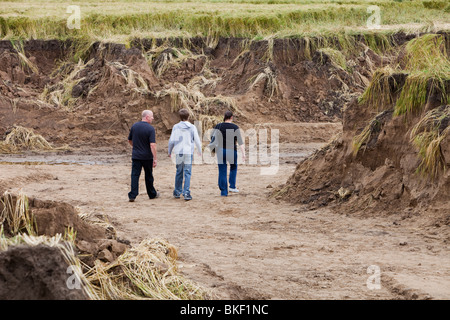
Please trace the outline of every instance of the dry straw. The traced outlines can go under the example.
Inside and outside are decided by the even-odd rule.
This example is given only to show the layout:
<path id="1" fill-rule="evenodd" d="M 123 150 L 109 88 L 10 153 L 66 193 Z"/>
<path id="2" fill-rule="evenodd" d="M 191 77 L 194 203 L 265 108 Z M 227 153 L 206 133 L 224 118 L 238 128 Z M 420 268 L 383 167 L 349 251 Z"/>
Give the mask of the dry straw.
<path id="1" fill-rule="evenodd" d="M 394 92 L 392 91 L 390 81 L 394 81 L 393 85 L 394 89 L 396 86 L 395 79 L 391 76 L 398 71 L 389 66 L 385 66 L 387 67 L 380 68 L 375 71 L 369 85 L 359 99 L 359 103 L 366 104 L 371 108 L 377 111 L 384 110 L 391 108 L 394 102 Z"/>
<path id="2" fill-rule="evenodd" d="M 251 90 L 260 82 L 264 82 L 264 94 L 269 97 L 268 98 L 269 101 L 272 101 L 272 97 L 278 93 L 278 86 L 277 77 L 275 73 L 270 67 L 266 67 L 263 71 L 252 77 L 249 80 L 251 83 L 249 90 Z"/>
<path id="3" fill-rule="evenodd" d="M 450 134 L 450 106 L 441 106 L 426 113 L 424 117 L 415 125 L 411 131 L 410 137 L 412 142 L 419 150 L 419 155 L 422 160 L 417 170 L 420 174 L 433 178 L 437 178 L 442 171 L 446 169 L 446 162 L 443 156 L 441 148 L 441 143 Z"/>
<path id="4" fill-rule="evenodd" d="M 35 235 L 37 231 L 34 217 L 31 212 L 28 201 L 28 197 L 21 193 L 16 196 L 6 191 L 0 199 L 1 208 L 0 217 L 0 223 L 4 226 L 8 226 L 8 233 L 12 235 L 16 235 L 20 232 L 24 231 L 30 235 Z"/>
<path id="5" fill-rule="evenodd" d="M 19 152 L 23 150 L 42 151 L 56 151 L 67 150 L 69 146 L 56 147 L 52 146 L 45 138 L 38 134 L 35 134 L 33 130 L 20 126 L 14 126 L 12 130 L 8 133 L 4 141 L 0 141 L 0 153 L 15 153 Z"/>
<path id="6" fill-rule="evenodd" d="M 196 299 L 204 299 L 207 294 L 205 290 L 177 274 L 177 268 L 176 264 L 177 254 L 177 249 L 163 240 L 159 240 L 151 239 L 142 241 L 137 247 L 129 249 L 112 263 L 108 264 L 103 263 L 97 260 L 95 266 L 89 271 L 86 274 L 88 281 L 92 284 L 98 295 L 102 299 L 110 300 L 123 299 L 157 299 L 172 300 L 187 299 L 191 300 Z"/>

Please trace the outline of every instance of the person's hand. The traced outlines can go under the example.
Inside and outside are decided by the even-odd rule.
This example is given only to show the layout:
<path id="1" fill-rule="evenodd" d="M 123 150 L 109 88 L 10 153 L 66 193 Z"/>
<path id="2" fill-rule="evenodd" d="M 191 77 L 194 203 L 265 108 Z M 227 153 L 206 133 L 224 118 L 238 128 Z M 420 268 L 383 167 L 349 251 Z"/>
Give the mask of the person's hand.
<path id="1" fill-rule="evenodd" d="M 155 158 L 153 161 L 153 167 L 154 169 L 157 165 L 157 161 Z"/>

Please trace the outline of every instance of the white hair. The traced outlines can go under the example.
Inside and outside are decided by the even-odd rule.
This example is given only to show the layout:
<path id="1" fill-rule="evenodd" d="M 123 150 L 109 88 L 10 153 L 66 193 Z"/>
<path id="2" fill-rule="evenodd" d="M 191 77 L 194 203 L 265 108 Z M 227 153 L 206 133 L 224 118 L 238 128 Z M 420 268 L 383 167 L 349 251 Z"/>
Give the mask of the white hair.
<path id="1" fill-rule="evenodd" d="M 149 115 L 153 114 L 152 113 L 152 111 L 148 110 L 144 110 L 142 113 L 142 119 L 143 119 Z"/>

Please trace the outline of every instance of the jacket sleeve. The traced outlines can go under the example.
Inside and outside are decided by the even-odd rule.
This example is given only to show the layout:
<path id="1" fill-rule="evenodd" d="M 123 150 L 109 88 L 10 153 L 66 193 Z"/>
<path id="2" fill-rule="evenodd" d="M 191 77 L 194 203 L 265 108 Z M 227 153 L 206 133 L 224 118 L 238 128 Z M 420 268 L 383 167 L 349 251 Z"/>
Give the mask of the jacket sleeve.
<path id="1" fill-rule="evenodd" d="M 202 146 L 201 141 L 198 134 L 197 128 L 194 125 L 193 129 L 194 133 L 194 141 L 195 145 L 197 148 L 198 152 L 202 153 Z"/>
<path id="2" fill-rule="evenodd" d="M 168 148 L 168 155 L 171 155 L 172 151 L 174 147 L 175 142 L 174 139 L 176 128 L 174 127 L 172 130 L 171 135 L 169 139 Z"/>

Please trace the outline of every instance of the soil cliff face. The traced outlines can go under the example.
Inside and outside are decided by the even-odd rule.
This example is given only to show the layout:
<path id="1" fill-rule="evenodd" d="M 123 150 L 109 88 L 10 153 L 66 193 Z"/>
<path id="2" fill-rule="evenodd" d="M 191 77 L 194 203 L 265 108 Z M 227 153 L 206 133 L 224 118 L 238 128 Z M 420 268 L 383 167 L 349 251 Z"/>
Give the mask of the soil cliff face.
<path id="1" fill-rule="evenodd" d="M 450 208 L 448 200 L 450 195 L 450 155 L 448 151 L 450 147 L 450 140 L 448 134 L 441 142 L 437 152 L 442 164 L 435 177 L 419 169 L 423 159 L 417 147 L 412 141 L 411 132 L 421 119 L 423 114 L 395 116 L 392 109 L 377 114 L 370 111 L 366 105 L 359 103 L 356 98 L 344 111 L 343 122 L 343 133 L 337 137 L 328 145 L 297 165 L 296 169 L 285 185 L 279 187 L 272 195 L 294 202 L 305 204 L 312 208 L 330 205 L 338 211 L 347 214 L 372 215 L 398 214 L 404 217 L 418 216 L 426 220 L 425 224 L 439 226 L 448 226 L 450 222 Z M 441 123 L 441 135 L 448 126 L 450 106 L 429 99 L 426 110 L 447 114 Z M 355 150 L 355 139 L 368 124 L 372 124 L 370 134 L 362 148 Z"/>
<path id="2" fill-rule="evenodd" d="M 125 45 L 96 43 L 82 50 L 70 42 L 31 40 L 18 45 L 8 41 L 0 41 L 0 135 L 4 135 L 15 124 L 32 129 L 52 143 L 67 144 L 71 147 L 90 146 L 98 148 L 113 148 L 119 151 L 126 150 L 126 136 L 131 125 L 138 120 L 143 109 L 152 109 L 155 114 L 154 126 L 159 137 L 167 137 L 174 123 L 178 122 L 177 110 L 184 106 L 192 110 L 192 120 L 203 121 L 205 130 L 221 119 L 225 110 L 232 108 L 240 125 L 249 128 L 262 123 L 307 122 L 341 122 L 343 108 L 353 97 L 361 92 L 370 79 L 373 68 L 383 65 L 383 59 L 358 38 L 356 49 L 339 65 L 332 51 L 320 50 L 306 39 L 275 39 L 271 41 L 250 41 L 246 39 L 219 39 L 213 44 L 199 37 L 186 42 L 179 40 L 135 40 L 128 49 Z"/>
<path id="3" fill-rule="evenodd" d="M 301 162 L 285 185 L 281 186 L 274 192 L 273 196 L 314 207 L 333 205 L 339 211 L 350 214 L 368 215 L 399 214 L 405 217 L 416 216 L 425 219 L 428 225 L 447 226 L 450 221 L 449 208 L 450 186 L 449 172 L 450 158 L 450 110 L 449 101 L 450 84 L 449 69 L 450 43 L 448 34 L 428 34 L 409 40 L 389 57 L 390 62 L 374 71 L 371 81 L 362 95 L 355 98 L 343 109 L 343 133 L 309 158 Z"/>

